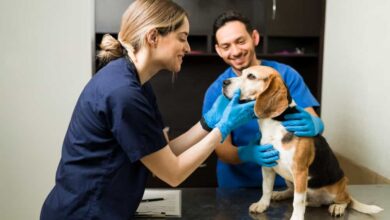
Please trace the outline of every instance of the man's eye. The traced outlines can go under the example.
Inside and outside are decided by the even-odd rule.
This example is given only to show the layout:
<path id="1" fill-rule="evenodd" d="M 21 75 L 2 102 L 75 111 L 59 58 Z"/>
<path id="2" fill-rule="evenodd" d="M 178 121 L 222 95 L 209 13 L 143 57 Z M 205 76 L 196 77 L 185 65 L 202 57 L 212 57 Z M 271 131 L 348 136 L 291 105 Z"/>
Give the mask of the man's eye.
<path id="1" fill-rule="evenodd" d="M 252 80 L 256 79 L 256 76 L 254 74 L 250 73 L 247 75 L 248 80 L 249 79 Z"/>
<path id="2" fill-rule="evenodd" d="M 223 45 L 222 44 L 221 49 L 226 50 L 230 47 L 227 45 Z"/>

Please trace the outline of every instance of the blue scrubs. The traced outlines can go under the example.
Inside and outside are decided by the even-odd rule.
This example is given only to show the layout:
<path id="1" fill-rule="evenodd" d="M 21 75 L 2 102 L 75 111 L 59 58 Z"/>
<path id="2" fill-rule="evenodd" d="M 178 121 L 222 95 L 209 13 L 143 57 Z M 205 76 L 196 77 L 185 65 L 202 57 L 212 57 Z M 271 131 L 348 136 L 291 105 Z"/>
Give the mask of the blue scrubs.
<path id="1" fill-rule="evenodd" d="M 219 187 L 229 188 L 244 187 L 261 187 L 262 181 L 261 166 L 248 162 L 235 165 L 225 163 L 218 159 L 217 164 L 217 179 Z M 290 92 L 292 97 L 298 105 L 304 108 L 309 107 L 319 106 L 318 102 L 311 93 L 298 72 L 291 67 L 287 65 L 273 61 L 266 60 L 262 60 L 261 65 L 269 66 L 277 70 L 286 84 Z M 256 143 L 257 145 L 261 137 L 258 124 L 256 119 L 236 129 L 231 134 L 233 146 L 244 146 Z M 206 113 L 211 107 L 216 99 L 222 92 L 222 84 L 225 79 L 237 76 L 231 67 L 224 71 L 210 86 L 206 92 L 204 100 L 202 114 Z M 279 176 L 277 176 L 275 184 L 276 187 L 280 187 L 285 186 L 284 180 Z"/>
<path id="2" fill-rule="evenodd" d="M 108 220 L 131 219 L 135 212 L 143 195 L 149 170 L 140 162 L 141 158 L 163 148 L 167 144 L 162 131 L 163 125 L 161 115 L 157 107 L 155 96 L 149 83 L 141 85 L 134 65 L 126 58 L 120 58 L 111 62 L 98 72 L 88 83 L 80 95 L 75 108 L 65 137 L 62 149 L 62 156 L 56 174 L 56 184 L 46 199 L 41 212 L 41 220 L 103 219 Z"/>

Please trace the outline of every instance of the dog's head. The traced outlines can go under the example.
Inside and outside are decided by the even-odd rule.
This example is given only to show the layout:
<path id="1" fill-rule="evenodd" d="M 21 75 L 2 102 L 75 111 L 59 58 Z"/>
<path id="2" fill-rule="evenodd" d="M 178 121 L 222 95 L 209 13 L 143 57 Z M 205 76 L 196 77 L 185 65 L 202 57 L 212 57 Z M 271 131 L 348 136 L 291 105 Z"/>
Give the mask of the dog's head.
<path id="1" fill-rule="evenodd" d="M 227 79 L 223 81 L 223 92 L 226 97 L 232 98 L 234 91 L 239 88 L 241 91 L 240 101 L 247 101 L 256 100 L 254 111 L 258 118 L 273 118 L 278 116 L 284 112 L 288 108 L 289 102 L 289 94 L 285 85 L 278 72 L 273 68 L 265 66 L 255 66 L 247 68 L 243 71 L 241 76 Z"/>

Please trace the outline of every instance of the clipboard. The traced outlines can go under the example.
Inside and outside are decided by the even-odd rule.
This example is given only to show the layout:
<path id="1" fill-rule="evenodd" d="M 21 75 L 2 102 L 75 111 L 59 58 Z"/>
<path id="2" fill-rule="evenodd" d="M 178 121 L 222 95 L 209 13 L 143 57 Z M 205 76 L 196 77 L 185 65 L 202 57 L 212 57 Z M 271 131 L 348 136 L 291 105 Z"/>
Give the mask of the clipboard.
<path id="1" fill-rule="evenodd" d="M 146 189 L 141 202 L 135 213 L 135 217 L 154 217 L 158 218 L 165 217 L 181 217 L 181 190 L 169 189 Z"/>

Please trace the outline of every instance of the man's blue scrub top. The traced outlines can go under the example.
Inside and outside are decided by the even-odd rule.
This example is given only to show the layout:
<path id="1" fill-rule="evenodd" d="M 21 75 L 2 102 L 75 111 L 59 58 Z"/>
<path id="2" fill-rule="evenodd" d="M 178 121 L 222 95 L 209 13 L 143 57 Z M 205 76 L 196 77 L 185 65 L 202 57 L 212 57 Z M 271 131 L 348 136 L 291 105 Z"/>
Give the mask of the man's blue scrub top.
<path id="1" fill-rule="evenodd" d="M 162 132 L 163 124 L 160 112 L 157 107 L 155 96 L 149 83 L 140 84 L 137 72 L 132 63 L 126 58 L 120 58 L 111 62 L 98 72 L 88 83 L 80 95 L 75 108 L 65 137 L 62 149 L 62 155 L 56 175 L 56 184 L 48 196 L 42 208 L 41 215 L 42 220 L 100 219 L 107 220 L 131 219 L 143 196 L 146 181 L 149 171 L 140 161 L 141 158 L 166 146 L 166 141 Z"/>
<path id="2" fill-rule="evenodd" d="M 248 162 L 235 165 L 222 162 L 221 160 L 218 160 L 217 165 L 217 176 L 218 186 L 227 188 L 246 187 L 261 187 L 262 181 L 261 166 L 257 164 Z M 298 105 L 304 108 L 309 107 L 319 106 L 319 104 L 309 90 L 300 74 L 291 67 L 287 65 L 273 61 L 265 60 L 261 60 L 261 65 L 269 66 L 277 70 L 286 84 L 292 97 Z M 257 119 L 256 119 L 236 129 L 231 134 L 233 146 L 244 146 L 256 143 L 256 144 L 260 143 L 261 135 L 258 124 Z M 223 73 L 211 84 L 206 92 L 204 100 L 202 113 L 205 114 L 211 107 L 216 99 L 222 92 L 222 86 L 225 79 L 237 76 L 231 67 L 230 67 Z M 275 182 L 276 187 L 285 186 L 284 180 L 278 175 Z"/>

